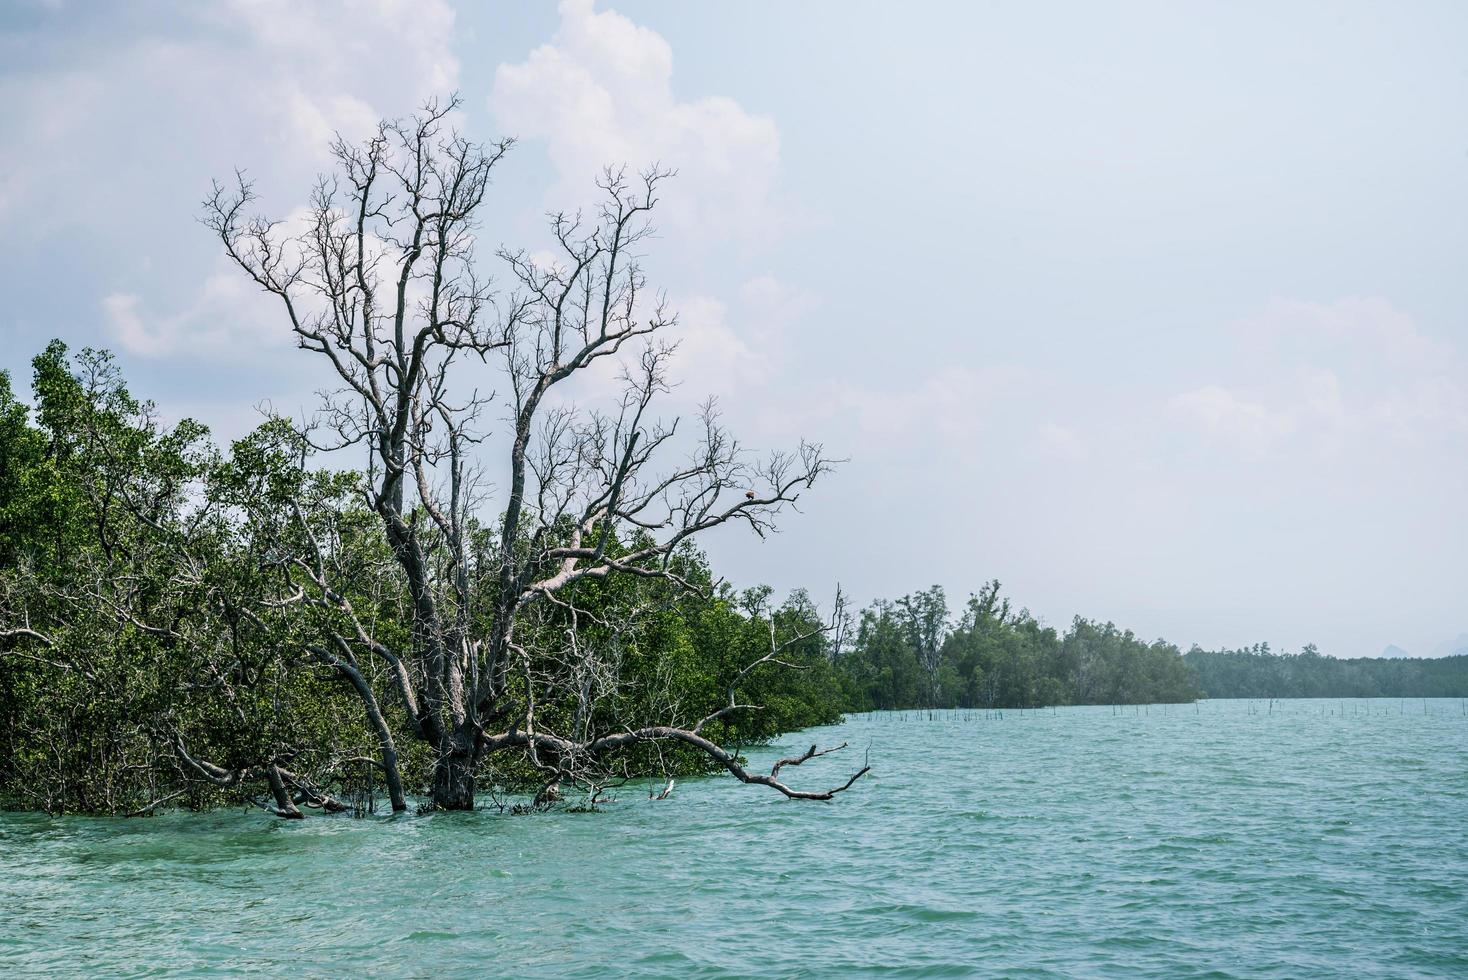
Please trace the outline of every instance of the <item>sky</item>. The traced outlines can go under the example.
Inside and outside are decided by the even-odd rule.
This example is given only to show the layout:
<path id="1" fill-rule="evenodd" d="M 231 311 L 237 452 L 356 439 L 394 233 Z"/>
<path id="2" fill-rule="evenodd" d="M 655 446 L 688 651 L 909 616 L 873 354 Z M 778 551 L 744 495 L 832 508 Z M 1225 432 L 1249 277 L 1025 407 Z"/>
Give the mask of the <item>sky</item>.
<path id="1" fill-rule="evenodd" d="M 839 582 L 859 603 L 941 584 L 957 602 L 990 578 L 1052 626 L 1090 616 L 1184 646 L 1316 645 L 1334 656 L 1374 656 L 1390 643 L 1422 656 L 1468 630 L 1468 12 L 1464 3 L 952 2 L 503 2 L 97 2 L 16 0 L 0 10 L 0 368 L 26 380 L 29 360 L 51 338 L 114 349 L 135 391 L 232 439 L 255 425 L 263 408 L 299 414 L 326 380 L 314 358 L 294 350 L 278 312 L 229 266 L 196 216 L 211 179 L 246 169 L 275 214 L 302 207 L 334 131 L 353 139 L 433 96 L 459 91 L 466 136 L 521 140 L 499 174 L 481 237 L 490 245 L 543 246 L 545 211 L 585 203 L 603 163 L 676 167 L 645 264 L 682 315 L 672 412 L 714 395 L 746 445 L 775 448 L 810 438 L 848 461 L 764 542 L 724 531 L 706 542 L 717 569 L 734 581 L 830 595 Z"/>

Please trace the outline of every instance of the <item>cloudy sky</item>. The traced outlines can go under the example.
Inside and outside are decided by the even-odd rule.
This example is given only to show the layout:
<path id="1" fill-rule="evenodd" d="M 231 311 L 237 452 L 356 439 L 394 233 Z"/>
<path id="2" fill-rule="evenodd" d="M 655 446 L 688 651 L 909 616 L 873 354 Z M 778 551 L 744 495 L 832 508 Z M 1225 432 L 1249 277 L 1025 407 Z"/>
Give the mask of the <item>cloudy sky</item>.
<path id="1" fill-rule="evenodd" d="M 545 209 L 582 202 L 603 162 L 676 166 L 647 265 L 683 313 L 679 407 L 716 393 L 746 443 L 774 447 L 806 435 L 851 461 L 764 545 L 727 535 L 710 542 L 718 566 L 733 579 L 828 593 L 838 580 L 863 601 L 940 583 L 960 597 L 990 577 L 1051 624 L 1083 613 L 1186 645 L 1316 644 L 1335 656 L 1374 655 L 1390 642 L 1420 654 L 1468 629 L 1468 12 L 1464 3 L 776 3 L 496 3 L 96 2 L 16 0 L 0 8 L 0 367 L 26 379 L 28 359 L 51 337 L 116 349 L 137 391 L 234 437 L 254 424 L 260 404 L 298 411 L 324 379 L 269 307 L 224 262 L 195 216 L 211 178 L 245 167 L 278 214 L 302 205 L 333 130 L 352 137 L 436 94 L 461 91 L 468 135 L 522 139 L 499 179 L 485 239 L 535 248 Z"/>

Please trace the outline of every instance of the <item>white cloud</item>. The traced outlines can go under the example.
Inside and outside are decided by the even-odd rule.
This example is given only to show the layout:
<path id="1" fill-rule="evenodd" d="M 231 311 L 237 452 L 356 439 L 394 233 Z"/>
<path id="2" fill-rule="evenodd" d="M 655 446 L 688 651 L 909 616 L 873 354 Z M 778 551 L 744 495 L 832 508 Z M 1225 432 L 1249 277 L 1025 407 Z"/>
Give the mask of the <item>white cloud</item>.
<path id="1" fill-rule="evenodd" d="M 1281 452 L 1332 455 L 1348 447 L 1358 455 L 1383 442 L 1422 442 L 1468 434 L 1468 373 L 1458 352 L 1449 344 L 1422 333 L 1414 319 L 1380 298 L 1350 298 L 1331 303 L 1275 300 L 1258 315 L 1234 325 L 1249 356 L 1249 379 L 1245 384 L 1210 383 L 1172 397 L 1173 413 L 1211 438 L 1255 457 Z"/>
<path id="2" fill-rule="evenodd" d="M 732 99 L 714 96 L 681 102 L 672 91 L 673 55 L 665 38 L 613 11 L 596 12 L 592 0 L 562 0 L 560 27 L 551 42 L 533 50 L 524 63 L 498 66 L 490 104 L 500 124 L 511 135 L 545 141 L 561 182 L 553 191 L 556 202 L 589 201 L 594 179 L 604 165 L 627 165 L 638 170 L 654 163 L 676 168 L 679 174 L 660 206 L 660 220 L 705 240 L 725 238 L 748 241 L 769 237 L 782 223 L 772 197 L 779 160 L 779 137 L 773 120 L 750 114 Z"/>
<path id="3" fill-rule="evenodd" d="M 779 369 L 779 332 L 801 311 L 793 297 L 804 295 L 771 279 L 752 290 L 740 289 L 740 301 L 733 306 L 711 295 L 699 294 L 671 298 L 669 308 L 677 311 L 677 323 L 659 334 L 654 342 L 677 344 L 668 369 L 672 390 L 665 407 L 687 412 L 711 397 L 722 399 L 759 392 L 766 387 Z M 602 361 L 591 372 L 578 376 L 578 382 L 564 394 L 568 401 L 596 402 L 617 397 L 622 389 L 620 372 L 637 358 L 630 351 L 618 361 Z M 775 294 L 787 300 L 772 307 L 768 301 Z"/>
<path id="4" fill-rule="evenodd" d="M 788 394 L 791 403 L 776 408 L 784 423 L 781 427 L 796 432 L 830 433 L 838 427 L 850 430 L 831 437 L 866 454 L 923 447 L 923 451 L 931 451 L 934 438 L 949 448 L 961 450 L 1003 415 L 1013 415 L 1025 389 L 1034 387 L 1034 374 L 1013 364 L 976 368 L 959 365 L 937 369 L 906 387 L 881 387 L 842 380 L 817 384 L 802 398 L 799 393 Z"/>
<path id="5" fill-rule="evenodd" d="M 82 234 L 94 248 L 135 259 L 132 274 L 114 267 L 110 291 L 99 301 L 110 336 L 127 351 L 151 357 L 260 348 L 289 337 L 278 316 L 241 273 L 217 262 L 218 246 L 191 221 L 211 179 L 242 165 L 260 180 L 269 211 L 300 210 L 315 174 L 325 166 L 331 136 L 364 137 L 380 117 L 406 114 L 424 99 L 449 92 L 457 81 L 458 64 L 451 50 L 454 11 L 445 1 L 352 0 L 306 5 L 279 0 L 234 0 L 219 6 L 178 5 L 171 16 L 154 18 L 144 30 L 118 31 L 105 50 L 57 47 L 42 70 L 0 79 L 0 100 L 14 110 L 13 124 L 0 129 L 0 215 L 35 236 Z"/>
<path id="6" fill-rule="evenodd" d="M 383 115 L 403 115 L 424 98 L 447 95 L 457 84 L 459 65 L 451 50 L 454 11 L 444 0 L 344 0 L 323 4 L 304 4 L 290 0 L 232 0 L 215 15 L 227 31 L 243 30 L 254 44 L 256 64 L 267 67 L 248 84 L 252 99 L 269 107 L 281 134 L 309 153 L 321 154 L 335 132 L 358 137 L 366 135 Z"/>
<path id="7" fill-rule="evenodd" d="M 381 115 L 402 115 L 426 98 L 454 88 L 459 68 L 451 50 L 453 10 L 444 0 L 359 2 L 348 0 L 308 5 L 276 0 L 235 0 L 223 5 L 176 4 L 172 13 L 153 19 L 147 31 L 118 31 L 104 48 L 56 48 L 40 69 L 0 79 L 0 95 L 10 117 L 0 135 L 0 212 L 42 232 L 79 223 L 89 226 L 125 224 L 129 218 L 194 206 L 210 179 L 237 165 L 275 176 L 298 193 L 326 160 L 327 141 L 336 130 L 350 137 L 363 136 Z"/>
<path id="8" fill-rule="evenodd" d="M 136 294 L 117 292 L 104 297 L 101 304 L 111 336 L 121 349 L 142 357 L 157 358 L 181 354 L 249 360 L 286 346 L 293 337 L 274 298 L 260 289 L 238 269 L 222 261 L 216 271 L 204 280 L 194 301 L 186 308 L 164 314 L 150 313 Z"/>
<path id="9" fill-rule="evenodd" d="M 1206 430 L 1250 452 L 1259 453 L 1269 450 L 1295 429 L 1287 411 L 1270 408 L 1258 400 L 1256 396 L 1219 385 L 1207 385 L 1174 397 L 1173 404 L 1181 413 L 1200 424 Z"/>
<path id="10" fill-rule="evenodd" d="M 770 358 L 746 341 L 744 332 L 736 330 L 730 322 L 728 305 L 712 297 L 695 295 L 681 303 L 678 326 L 674 335 L 679 345 L 673 371 L 681 396 L 698 400 L 710 396 L 721 397 L 760 387 L 772 371 Z"/>
<path id="11" fill-rule="evenodd" d="M 1381 297 L 1347 297 L 1328 303 L 1275 298 L 1258 314 L 1235 325 L 1237 331 L 1258 348 L 1277 356 L 1312 359 L 1343 358 L 1355 362 L 1365 358 L 1373 365 L 1382 361 L 1405 368 L 1428 369 L 1454 353 L 1450 345 L 1423 334 L 1413 317 Z"/>
<path id="12" fill-rule="evenodd" d="M 1082 462 L 1090 457 L 1090 448 L 1084 436 L 1074 427 L 1048 422 L 1040 425 L 1036 433 L 1036 443 L 1039 453 L 1044 456 L 1065 462 Z"/>
<path id="13" fill-rule="evenodd" d="M 745 282 L 739 289 L 739 297 L 749 318 L 751 335 L 763 344 L 778 345 L 787 331 L 820 306 L 820 299 L 815 293 L 798 286 L 787 283 L 770 274 L 761 274 Z"/>

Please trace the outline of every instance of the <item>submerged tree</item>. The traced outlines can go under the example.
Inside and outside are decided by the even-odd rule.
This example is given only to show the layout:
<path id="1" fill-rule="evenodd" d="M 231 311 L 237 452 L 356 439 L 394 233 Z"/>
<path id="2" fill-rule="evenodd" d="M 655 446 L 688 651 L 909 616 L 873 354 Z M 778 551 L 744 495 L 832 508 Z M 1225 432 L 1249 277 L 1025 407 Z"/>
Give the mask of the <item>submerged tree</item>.
<path id="1" fill-rule="evenodd" d="M 505 248 L 497 252 L 511 285 L 497 290 L 480 267 L 476 233 L 492 175 L 512 144 L 477 145 L 446 129 L 455 98 L 406 121 L 384 122 L 364 145 L 332 144 L 337 173 L 317 184 L 304 231 L 247 214 L 255 194 L 243 176 L 209 196 L 205 218 L 232 259 L 261 287 L 278 298 L 299 346 L 327 362 L 341 386 L 299 436 L 314 451 L 364 447 L 369 460 L 359 494 L 380 524 L 397 574 L 377 578 L 400 589 L 409 629 L 401 636 L 357 605 L 331 515 L 306 493 L 285 503 L 298 529 L 271 559 L 288 584 L 274 604 L 313 610 L 324 633 L 314 655 L 350 680 L 381 743 L 382 766 L 394 784 L 396 747 L 367 664 L 384 668 L 411 735 L 433 750 L 432 806 L 463 810 L 475 804 L 477 774 L 487 758 L 510 752 L 540 773 L 548 796 L 566 781 L 590 786 L 638 771 L 633 756 L 668 744 L 692 748 L 746 782 L 766 784 L 794 798 L 827 799 L 853 784 L 866 768 L 832 790 L 800 791 L 780 781 L 780 769 L 822 754 L 817 748 L 756 774 L 710 736 L 720 723 L 754 707 L 739 702 L 740 682 L 811 634 L 771 635 L 769 649 L 728 680 L 727 701 L 694 714 L 675 698 L 629 715 L 618 692 L 620 661 L 651 609 L 606 591 L 619 580 L 652 580 L 680 590 L 699 587 L 681 572 L 680 558 L 699 534 L 732 523 L 761 535 L 833 464 L 816 444 L 755 459 L 724 429 L 711 402 L 696 418 L 660 421 L 654 413 L 675 347 L 661 338 L 676 319 L 659 297 L 650 297 L 636 254 L 668 171 L 604 172 L 596 214 L 554 214 L 549 223 L 558 254 L 550 261 Z M 558 395 L 580 376 L 605 375 L 608 365 L 620 366 L 618 393 L 600 410 L 582 410 Z M 490 431 L 497 408 L 504 413 L 505 432 Z"/>

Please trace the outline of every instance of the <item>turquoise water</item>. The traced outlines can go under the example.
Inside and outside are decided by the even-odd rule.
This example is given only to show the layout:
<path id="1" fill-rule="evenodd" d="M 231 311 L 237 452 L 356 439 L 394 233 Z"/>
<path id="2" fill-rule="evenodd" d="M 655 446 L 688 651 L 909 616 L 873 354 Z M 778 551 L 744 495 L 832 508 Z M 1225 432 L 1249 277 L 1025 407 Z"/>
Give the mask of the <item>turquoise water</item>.
<path id="1" fill-rule="evenodd" d="M 125 821 L 0 814 L 0 972 L 115 974 L 730 976 L 881 974 L 900 976 L 1468 976 L 1468 714 L 1460 701 L 1234 701 L 1165 707 L 855 716 L 840 727 L 794 736 L 756 757 L 832 739 L 850 741 L 853 749 L 793 771 L 803 785 L 829 782 L 869 749 L 874 774 L 832 805 L 792 803 L 725 779 L 681 782 L 669 801 L 647 801 L 645 790 L 623 789 L 622 801 L 599 814 L 462 815 L 285 822 L 242 811 Z"/>

